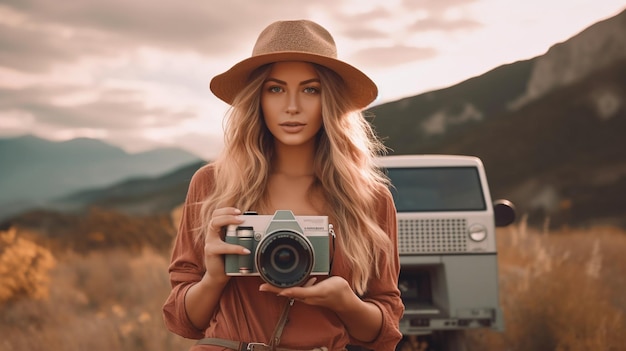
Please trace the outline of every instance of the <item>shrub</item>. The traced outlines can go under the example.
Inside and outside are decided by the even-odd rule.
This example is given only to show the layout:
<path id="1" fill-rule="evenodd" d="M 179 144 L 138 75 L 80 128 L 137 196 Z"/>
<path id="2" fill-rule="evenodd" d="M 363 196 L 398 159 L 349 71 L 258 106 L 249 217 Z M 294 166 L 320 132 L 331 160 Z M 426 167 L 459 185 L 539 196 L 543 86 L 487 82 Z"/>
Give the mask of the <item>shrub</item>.
<path id="1" fill-rule="evenodd" d="M 48 286 L 50 279 L 48 272 L 55 264 L 55 260 L 50 251 L 30 241 L 18 236 L 15 228 L 11 228 L 6 231 L 0 231 L 0 306 L 10 301 L 22 298 L 31 298 L 38 299 L 45 298 L 48 294 Z"/>
<path id="2" fill-rule="evenodd" d="M 129 351 L 149 350 L 157 351 L 190 349 L 192 342 L 170 333 L 163 324 L 161 308 L 170 289 L 167 271 L 168 259 L 150 248 L 137 253 L 121 249 L 106 251 L 99 251 L 84 255 L 71 252 L 61 256 L 57 265 L 51 272 L 52 282 L 49 299 L 38 300 L 24 299 L 12 302 L 0 310 L 0 334 L 4 336 L 0 342 L 0 351 L 18 350 L 67 351 L 102 351 L 106 350 Z"/>

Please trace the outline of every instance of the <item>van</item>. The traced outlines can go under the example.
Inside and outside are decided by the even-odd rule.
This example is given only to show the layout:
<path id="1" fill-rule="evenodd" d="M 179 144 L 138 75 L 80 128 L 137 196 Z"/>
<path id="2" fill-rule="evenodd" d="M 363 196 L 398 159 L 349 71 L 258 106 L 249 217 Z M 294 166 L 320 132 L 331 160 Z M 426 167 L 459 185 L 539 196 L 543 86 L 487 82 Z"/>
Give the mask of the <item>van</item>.
<path id="1" fill-rule="evenodd" d="M 391 191 L 397 211 L 398 231 L 398 246 L 401 267 L 399 285 L 405 311 L 400 323 L 400 328 L 404 336 L 422 335 L 479 328 L 488 328 L 503 331 L 504 323 L 499 299 L 498 278 L 498 263 L 495 226 L 507 226 L 515 220 L 515 212 L 513 204 L 506 200 L 492 201 L 484 168 L 480 159 L 472 156 L 454 155 L 394 155 L 378 157 L 377 162 L 391 180 Z M 448 333 L 449 339 L 458 334 Z"/>

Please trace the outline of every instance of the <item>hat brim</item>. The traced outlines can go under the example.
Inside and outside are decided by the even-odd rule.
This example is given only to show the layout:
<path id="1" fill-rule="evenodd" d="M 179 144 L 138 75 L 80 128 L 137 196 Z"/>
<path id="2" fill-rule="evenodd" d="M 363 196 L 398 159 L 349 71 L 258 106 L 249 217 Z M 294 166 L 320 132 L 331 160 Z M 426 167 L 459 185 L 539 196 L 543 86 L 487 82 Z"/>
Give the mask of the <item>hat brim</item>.
<path id="1" fill-rule="evenodd" d="M 235 97 L 243 88 L 248 82 L 249 77 L 252 72 L 259 67 L 269 63 L 291 61 L 300 61 L 314 63 L 329 68 L 341 76 L 347 88 L 349 97 L 356 108 L 362 109 L 366 107 L 376 99 L 378 92 L 377 86 L 370 78 L 358 69 L 353 66 L 342 61 L 325 56 L 318 55 L 306 52 L 290 52 L 277 52 L 250 57 L 236 64 L 227 71 L 214 77 L 210 83 L 210 89 L 216 96 L 228 104 L 232 105 Z"/>

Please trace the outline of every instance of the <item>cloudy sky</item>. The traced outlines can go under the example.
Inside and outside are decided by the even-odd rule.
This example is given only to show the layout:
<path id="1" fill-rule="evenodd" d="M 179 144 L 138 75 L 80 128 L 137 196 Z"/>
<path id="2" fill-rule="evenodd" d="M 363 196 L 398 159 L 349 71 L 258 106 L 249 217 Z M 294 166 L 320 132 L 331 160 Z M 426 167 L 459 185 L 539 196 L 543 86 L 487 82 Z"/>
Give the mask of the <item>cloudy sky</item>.
<path id="1" fill-rule="evenodd" d="M 378 84 L 380 93 L 377 104 L 449 86 L 504 64 L 541 55 L 553 45 L 566 40 L 594 23 L 617 14 L 626 8 L 623 0 L 371 0 L 328 0 L 308 1 L 286 0 L 205 0 L 199 1 L 154 0 L 0 0 L 0 138 L 32 133 L 55 141 L 81 137 L 99 138 L 133 152 L 172 145 L 184 148 L 206 158 L 212 157 L 221 147 L 222 118 L 227 106 L 208 91 L 209 79 L 249 55 L 259 32 L 273 20 L 309 18 L 325 26 L 335 36 L 340 58 L 362 69 Z"/>

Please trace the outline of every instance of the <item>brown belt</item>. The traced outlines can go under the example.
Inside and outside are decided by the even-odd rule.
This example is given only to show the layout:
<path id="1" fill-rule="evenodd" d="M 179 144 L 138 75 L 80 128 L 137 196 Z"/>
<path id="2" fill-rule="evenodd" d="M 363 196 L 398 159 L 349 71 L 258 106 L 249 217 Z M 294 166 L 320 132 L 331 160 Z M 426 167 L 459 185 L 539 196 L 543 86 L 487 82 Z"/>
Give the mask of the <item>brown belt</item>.
<path id="1" fill-rule="evenodd" d="M 290 307 L 294 304 L 294 299 L 289 299 L 283 310 L 280 318 L 276 326 L 269 344 L 254 342 L 247 343 L 217 338 L 208 338 L 200 339 L 195 345 L 211 345 L 225 347 L 237 351 L 328 351 L 328 348 L 324 347 L 319 347 L 307 350 L 298 350 L 283 348 L 277 346 L 280 342 L 280 338 L 284 327 L 286 323 Z"/>
<path id="2" fill-rule="evenodd" d="M 217 338 L 205 338 L 200 340 L 195 344 L 200 345 L 211 345 L 224 347 L 232 350 L 241 351 L 328 351 L 328 348 L 324 347 L 318 347 L 313 349 L 305 350 L 298 350 L 280 347 L 271 346 L 263 343 L 252 343 L 240 342 L 229 340 Z"/>

